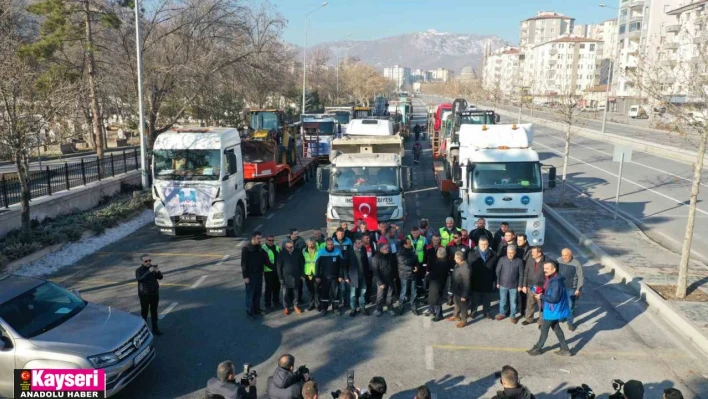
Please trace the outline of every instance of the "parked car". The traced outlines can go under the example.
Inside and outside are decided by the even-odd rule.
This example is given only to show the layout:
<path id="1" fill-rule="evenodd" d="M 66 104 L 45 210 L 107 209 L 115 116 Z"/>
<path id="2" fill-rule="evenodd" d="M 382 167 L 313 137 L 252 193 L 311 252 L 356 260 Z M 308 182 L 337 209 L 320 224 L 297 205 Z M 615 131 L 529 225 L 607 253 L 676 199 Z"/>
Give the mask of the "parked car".
<path id="1" fill-rule="evenodd" d="M 632 105 L 628 114 L 630 118 L 637 119 L 644 119 L 648 118 L 648 114 L 644 108 L 638 105 Z"/>
<path id="2" fill-rule="evenodd" d="M 52 282 L 40 279 L 8 274 L 0 274 L 0 397 L 10 397 L 14 396 L 13 387 L 14 369 L 104 369 L 106 374 L 106 390 L 109 397 L 120 391 L 145 369 L 155 357 L 152 335 L 143 319 L 127 312 L 83 300 L 77 292 L 71 292 Z"/>

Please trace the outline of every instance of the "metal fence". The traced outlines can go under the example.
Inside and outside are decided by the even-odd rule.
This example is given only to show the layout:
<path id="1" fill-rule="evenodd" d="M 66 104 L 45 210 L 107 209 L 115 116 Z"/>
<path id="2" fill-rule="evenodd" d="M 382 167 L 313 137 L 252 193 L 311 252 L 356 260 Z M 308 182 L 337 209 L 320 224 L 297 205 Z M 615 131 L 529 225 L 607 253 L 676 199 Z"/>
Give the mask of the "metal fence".
<path id="1" fill-rule="evenodd" d="M 54 166 L 47 166 L 41 170 L 33 170 L 29 172 L 30 200 L 45 196 L 49 196 L 57 192 L 67 190 L 121 174 L 140 169 L 139 153 L 136 149 L 131 152 L 113 153 L 106 154 L 101 161 L 98 157 L 91 159 L 82 158 L 79 162 L 66 162 L 62 165 Z M 0 179 L 0 206 L 7 208 L 21 202 L 21 183 L 17 173 L 1 174 Z"/>

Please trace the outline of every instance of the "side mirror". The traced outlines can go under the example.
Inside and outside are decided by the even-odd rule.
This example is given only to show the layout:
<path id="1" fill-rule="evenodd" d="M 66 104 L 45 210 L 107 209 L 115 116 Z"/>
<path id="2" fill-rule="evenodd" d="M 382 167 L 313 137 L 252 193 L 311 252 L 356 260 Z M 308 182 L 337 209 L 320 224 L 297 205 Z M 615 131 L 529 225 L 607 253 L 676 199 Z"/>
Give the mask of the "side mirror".
<path id="1" fill-rule="evenodd" d="M 330 180 L 331 168 L 330 166 L 321 167 L 317 168 L 317 180 L 316 185 L 318 190 L 323 191 L 329 191 Z"/>
<path id="2" fill-rule="evenodd" d="M 410 190 L 412 187 L 412 182 L 413 178 L 412 169 L 409 167 L 406 166 L 402 167 L 402 177 L 403 185 L 402 185 L 404 190 Z"/>
<path id="3" fill-rule="evenodd" d="M 556 168 L 554 167 L 552 167 L 549 169 L 549 173 L 548 177 L 549 181 L 555 181 L 556 179 Z"/>

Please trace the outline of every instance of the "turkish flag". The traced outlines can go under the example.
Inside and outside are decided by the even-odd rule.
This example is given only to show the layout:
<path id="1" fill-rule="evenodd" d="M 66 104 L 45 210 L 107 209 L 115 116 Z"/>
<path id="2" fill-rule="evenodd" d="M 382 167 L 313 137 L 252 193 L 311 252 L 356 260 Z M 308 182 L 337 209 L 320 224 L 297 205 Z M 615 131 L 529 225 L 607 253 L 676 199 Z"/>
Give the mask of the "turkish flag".
<path id="1" fill-rule="evenodd" d="M 377 198 L 374 196 L 353 196 L 354 219 L 355 225 L 362 221 L 366 222 L 367 226 L 370 231 L 374 231 L 378 230 L 377 209 Z"/>

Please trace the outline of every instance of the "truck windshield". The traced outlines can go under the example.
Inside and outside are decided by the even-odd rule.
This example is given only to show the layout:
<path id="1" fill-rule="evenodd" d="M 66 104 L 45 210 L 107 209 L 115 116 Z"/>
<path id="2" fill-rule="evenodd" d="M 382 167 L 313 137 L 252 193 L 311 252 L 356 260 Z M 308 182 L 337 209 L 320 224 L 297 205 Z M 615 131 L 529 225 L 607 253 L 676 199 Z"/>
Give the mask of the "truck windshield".
<path id="1" fill-rule="evenodd" d="M 335 131 L 335 123 L 330 121 L 331 122 L 305 122 L 303 125 L 306 135 L 314 135 L 318 134 L 322 136 L 334 135 Z"/>
<path id="2" fill-rule="evenodd" d="M 398 167 L 337 167 L 337 171 L 332 175 L 333 183 L 332 185 L 334 193 L 352 193 L 373 192 L 396 193 L 399 191 Z"/>
<path id="3" fill-rule="evenodd" d="M 219 150 L 201 150 L 186 149 L 182 150 L 155 150 L 153 155 L 154 157 L 154 178 L 160 180 L 218 180 L 220 176 L 221 162 L 221 154 Z"/>
<path id="4" fill-rule="evenodd" d="M 278 119 L 277 115 L 273 112 L 261 112 L 257 113 L 253 113 L 251 116 L 251 121 L 250 128 L 254 130 L 278 130 Z"/>
<path id="5" fill-rule="evenodd" d="M 460 124 L 494 124 L 495 120 L 493 114 L 474 114 L 472 115 L 462 115 L 460 120 Z"/>
<path id="6" fill-rule="evenodd" d="M 361 119 L 366 118 L 371 116 L 372 114 L 371 110 L 355 110 L 354 113 L 354 118 L 357 119 Z"/>
<path id="7" fill-rule="evenodd" d="M 32 338 L 42 334 L 62 324 L 74 316 L 86 307 L 86 302 L 68 291 L 50 282 L 45 282 L 4 303 L 0 304 L 0 317 L 22 336 L 26 338 Z"/>
<path id="8" fill-rule="evenodd" d="M 540 168 L 538 162 L 508 162 L 504 163 L 480 163 L 476 164 L 471 177 L 472 183 L 471 187 L 473 192 L 537 192 L 542 190 L 542 182 Z"/>
<path id="9" fill-rule="evenodd" d="M 349 123 L 350 119 L 350 114 L 347 112 L 337 112 L 329 116 L 333 117 L 336 121 L 336 122 L 341 124 L 344 125 Z"/>

